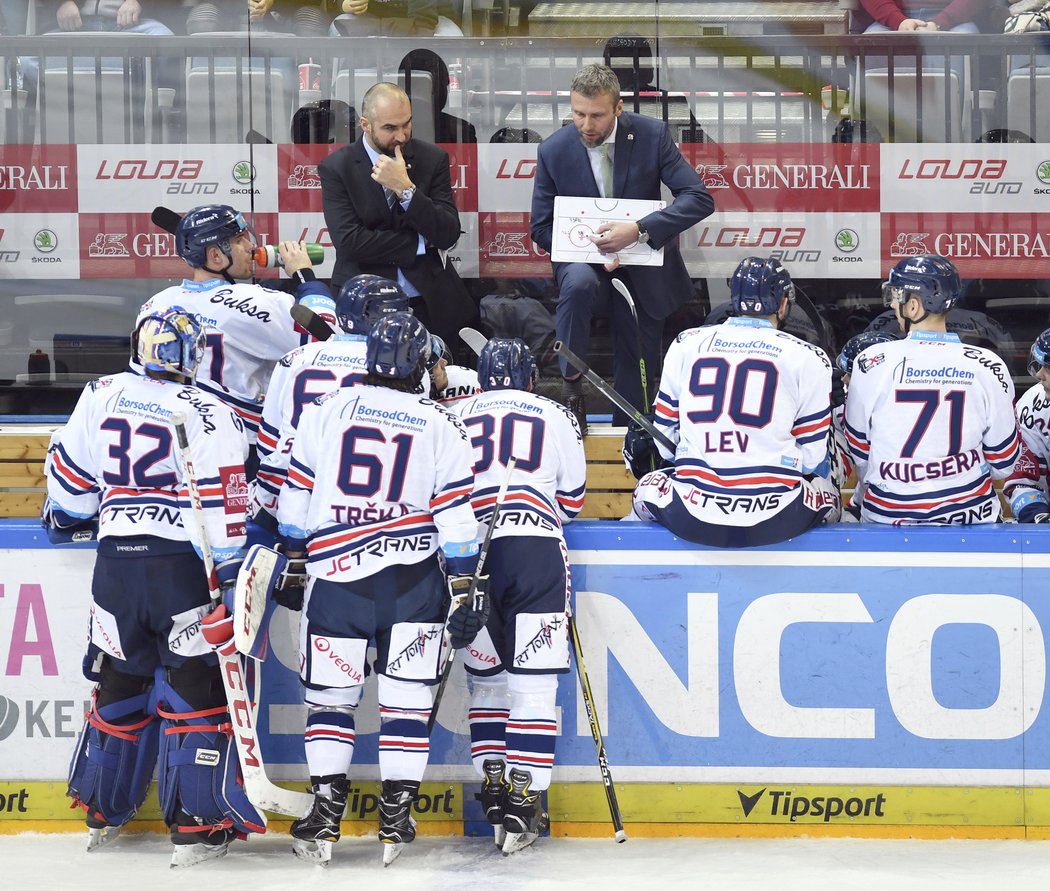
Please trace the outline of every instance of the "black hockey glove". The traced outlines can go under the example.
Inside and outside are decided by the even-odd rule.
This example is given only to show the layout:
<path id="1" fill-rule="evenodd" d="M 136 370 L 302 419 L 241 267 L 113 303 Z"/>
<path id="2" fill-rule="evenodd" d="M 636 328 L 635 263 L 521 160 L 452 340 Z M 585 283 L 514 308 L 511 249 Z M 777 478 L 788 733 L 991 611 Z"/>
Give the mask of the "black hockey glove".
<path id="1" fill-rule="evenodd" d="M 654 470 L 670 466 L 672 462 L 665 460 L 660 454 L 652 435 L 635 424 L 629 424 L 622 449 L 622 453 L 626 467 L 634 475 L 636 479 L 640 479 L 648 473 Z"/>
<path id="2" fill-rule="evenodd" d="M 1016 518 L 1019 523 L 1033 523 L 1037 524 L 1050 523 L 1050 513 L 1046 513 L 1046 505 L 1041 503 L 1036 503 L 1028 505 L 1019 512 Z"/>
<path id="3" fill-rule="evenodd" d="M 467 646 L 473 641 L 484 626 L 488 618 L 490 610 L 490 602 L 487 594 L 488 576 L 479 576 L 472 603 L 466 602 L 473 576 L 469 575 L 450 576 L 448 581 L 453 600 L 453 608 L 446 625 L 450 646 L 454 649 L 460 649 Z"/>
<path id="4" fill-rule="evenodd" d="M 289 557 L 288 562 L 279 582 L 273 592 L 273 597 L 276 603 L 292 611 L 302 611 L 307 577 L 305 569 L 306 563 L 305 557 Z"/>
<path id="5" fill-rule="evenodd" d="M 846 392 L 843 378 L 845 373 L 836 366 L 832 372 L 832 383 L 830 397 L 831 407 L 836 408 L 842 406 L 846 400 Z"/>

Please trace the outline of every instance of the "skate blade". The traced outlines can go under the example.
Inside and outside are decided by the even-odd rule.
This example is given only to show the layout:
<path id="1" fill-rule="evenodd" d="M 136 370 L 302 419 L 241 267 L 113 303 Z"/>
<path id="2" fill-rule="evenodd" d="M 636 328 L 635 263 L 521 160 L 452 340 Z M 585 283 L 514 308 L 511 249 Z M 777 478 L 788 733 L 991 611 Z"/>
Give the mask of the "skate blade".
<path id="1" fill-rule="evenodd" d="M 89 829 L 89 836 L 86 850 L 89 853 L 96 851 L 112 843 L 120 833 L 122 827 L 114 827 L 108 826 L 106 827 Z"/>
<path id="2" fill-rule="evenodd" d="M 216 845 L 192 844 L 190 845 L 174 845 L 170 868 L 177 869 L 192 867 L 201 863 L 222 858 L 228 853 L 228 844 Z"/>
<path id="3" fill-rule="evenodd" d="M 539 837 L 537 833 L 533 832 L 513 833 L 507 832 L 502 847 L 502 852 L 505 857 L 529 846 Z"/>
<path id="4" fill-rule="evenodd" d="M 293 852 L 298 859 L 323 867 L 327 867 L 331 859 L 332 849 L 332 842 L 324 840 L 306 840 L 293 838 Z"/>
<path id="5" fill-rule="evenodd" d="M 494 840 L 496 847 L 502 849 L 507 836 L 507 830 L 501 825 L 493 825 L 494 835 Z"/>
<path id="6" fill-rule="evenodd" d="M 384 868 L 389 866 L 401 855 L 405 843 L 383 840 L 383 862 Z"/>

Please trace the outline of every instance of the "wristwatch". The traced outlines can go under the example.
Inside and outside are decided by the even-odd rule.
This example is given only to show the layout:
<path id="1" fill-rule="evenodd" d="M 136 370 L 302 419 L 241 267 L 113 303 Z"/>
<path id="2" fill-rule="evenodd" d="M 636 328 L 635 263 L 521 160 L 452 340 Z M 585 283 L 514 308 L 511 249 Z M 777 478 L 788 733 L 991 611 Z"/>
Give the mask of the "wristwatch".
<path id="1" fill-rule="evenodd" d="M 650 234 L 642 223 L 638 222 L 636 224 L 638 231 L 637 244 L 646 245 L 650 240 Z"/>
<path id="2" fill-rule="evenodd" d="M 416 190 L 414 186 L 410 186 L 402 191 L 400 199 L 400 203 L 406 203 L 410 202 Z"/>

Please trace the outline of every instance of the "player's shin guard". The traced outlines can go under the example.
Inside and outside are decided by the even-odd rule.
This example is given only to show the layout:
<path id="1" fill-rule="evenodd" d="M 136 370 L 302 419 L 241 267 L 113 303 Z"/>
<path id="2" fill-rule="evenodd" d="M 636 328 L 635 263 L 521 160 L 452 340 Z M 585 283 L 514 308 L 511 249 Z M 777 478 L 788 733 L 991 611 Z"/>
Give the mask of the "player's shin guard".
<path id="1" fill-rule="evenodd" d="M 379 747 L 380 774 L 385 779 L 421 781 L 429 758 L 429 739 L 426 728 L 432 705 L 433 688 L 421 682 L 400 680 L 384 675 L 378 675 L 378 693 L 381 724 Z"/>
<path id="2" fill-rule="evenodd" d="M 201 659 L 191 659 L 179 667 L 168 671 L 168 684 L 158 711 L 164 720 L 158 780 L 160 804 L 174 844 L 224 847 L 235 837 L 244 837 L 250 832 L 265 832 L 265 822 L 245 795 L 221 678 L 217 667 Z"/>
<path id="3" fill-rule="evenodd" d="M 506 753 L 505 736 L 506 725 L 510 714 L 510 694 L 507 685 L 507 674 L 503 672 L 493 676 L 471 676 L 472 691 L 468 716 L 471 739 L 472 761 L 477 772 L 483 777 L 487 777 L 486 762 L 493 760 L 504 761 Z"/>
<path id="4" fill-rule="evenodd" d="M 556 708 L 557 676 L 552 674 L 509 674 L 508 682 L 511 698 L 511 709 L 506 731 L 506 758 L 509 771 L 527 771 L 530 775 L 530 788 L 536 792 L 546 790 L 550 785 L 557 731 Z"/>
<path id="5" fill-rule="evenodd" d="M 352 761 L 356 741 L 355 712 L 363 693 L 363 685 L 348 688 L 306 689 L 305 700 L 309 710 L 305 733 L 305 750 L 311 777 L 347 775 Z"/>
<path id="6" fill-rule="evenodd" d="M 102 679 L 93 694 L 92 705 L 71 760 L 67 794 L 87 813 L 87 825 L 93 830 L 122 826 L 132 818 L 145 798 L 157 759 L 159 726 L 149 698 L 153 680 L 125 674 L 114 669 L 107 657 L 101 669 Z"/>

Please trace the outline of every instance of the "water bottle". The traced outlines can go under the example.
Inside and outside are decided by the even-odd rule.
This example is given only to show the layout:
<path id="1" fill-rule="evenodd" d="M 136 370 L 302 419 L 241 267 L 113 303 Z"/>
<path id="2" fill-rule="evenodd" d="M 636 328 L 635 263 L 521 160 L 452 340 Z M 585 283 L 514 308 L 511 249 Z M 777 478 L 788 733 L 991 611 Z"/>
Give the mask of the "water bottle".
<path id="1" fill-rule="evenodd" d="M 255 247 L 254 254 L 255 264 L 260 267 L 283 267 L 284 263 L 277 247 L 269 245 Z M 318 264 L 324 261 L 324 248 L 321 244 L 307 243 L 306 249 L 309 260 L 313 264 Z"/>

